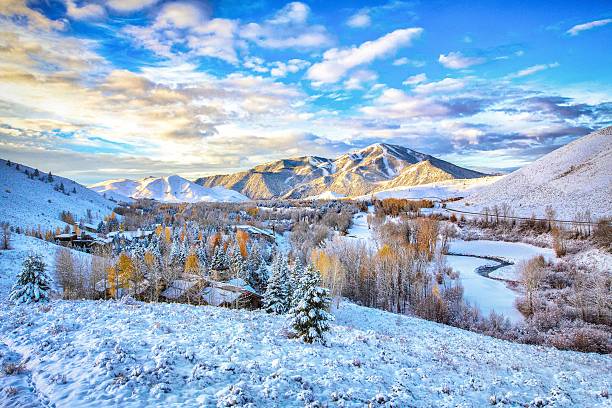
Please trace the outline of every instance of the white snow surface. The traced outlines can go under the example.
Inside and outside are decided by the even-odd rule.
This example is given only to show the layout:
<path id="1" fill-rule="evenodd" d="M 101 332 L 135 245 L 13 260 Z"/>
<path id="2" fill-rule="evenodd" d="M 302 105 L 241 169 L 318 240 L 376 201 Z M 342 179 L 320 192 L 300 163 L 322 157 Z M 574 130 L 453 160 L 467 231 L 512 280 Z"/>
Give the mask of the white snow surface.
<path id="1" fill-rule="evenodd" d="M 553 205 L 558 219 L 572 220 L 577 213 L 589 210 L 594 217 L 612 217 L 612 127 L 608 127 L 576 140 L 544 156 L 530 164 L 508 175 L 488 187 L 475 192 L 463 200 L 448 206 L 455 209 L 472 211 L 505 203 L 509 204 L 516 215 L 529 217 L 532 213 L 542 218 L 547 205 Z"/>
<path id="2" fill-rule="evenodd" d="M 13 226 L 36 228 L 40 225 L 45 229 L 63 228 L 66 224 L 59 219 L 61 210 L 68 211 L 74 214 L 77 222 L 87 217 L 87 209 L 91 210 L 93 221 L 95 225 L 113 210 L 117 204 L 104 198 L 95 192 L 69 179 L 55 175 L 53 175 L 54 182 L 42 182 L 38 178 L 30 179 L 23 173 L 26 169 L 33 174 L 34 169 L 20 164 L 20 171 L 16 170 L 16 165 L 7 166 L 5 160 L 0 160 L 0 221 L 7 221 Z M 54 186 L 63 183 L 65 190 L 69 195 L 54 190 Z M 40 170 L 40 177 L 48 175 L 45 171 Z M 76 188 L 76 194 L 71 191 Z"/>
<path id="3" fill-rule="evenodd" d="M 368 200 L 373 196 L 378 199 L 396 198 L 401 199 L 419 199 L 432 198 L 445 199 L 466 196 L 495 182 L 503 178 L 505 176 L 488 176 L 472 179 L 455 179 L 413 186 L 403 186 L 379 191 L 365 195 L 352 198 L 359 200 Z"/>
<path id="4" fill-rule="evenodd" d="M 15 239 L 16 250 L 0 252 L 1 287 L 0 298 L 0 366 L 23 363 L 20 373 L 0 376 L 0 407 L 29 406 L 86 407 L 246 406 L 253 407 L 355 406 L 474 407 L 489 406 L 493 399 L 499 406 L 610 407 L 609 400 L 601 394 L 611 386 L 610 368 L 611 356 L 564 351 L 544 347 L 516 344 L 412 317 L 397 315 L 344 302 L 337 309 L 327 345 L 309 345 L 287 337 L 287 318 L 260 312 L 178 304 L 102 301 L 54 301 L 45 305 L 13 306 L 6 303 L 6 285 L 29 250 L 45 251 L 50 244 L 27 237 Z"/>
<path id="5" fill-rule="evenodd" d="M 461 240 L 450 241 L 449 252 L 458 254 L 498 258 L 513 264 L 498 269 L 492 272 L 489 276 L 494 278 L 515 281 L 519 281 L 518 270 L 518 266 L 521 261 L 525 261 L 540 255 L 544 257 L 546 261 L 554 261 L 556 256 L 553 250 L 548 248 L 543 248 L 524 243 L 487 240 L 473 240 L 469 241 Z"/>
<path id="6" fill-rule="evenodd" d="M 306 197 L 308 198 L 305 199 L 310 200 L 332 200 L 341 199 L 346 197 L 346 195 L 328 190 L 318 195 Z"/>
<path id="7" fill-rule="evenodd" d="M 227 189 L 220 186 L 210 188 L 202 186 L 177 175 L 162 177 L 148 177 L 137 181 L 126 179 L 118 179 L 101 182 L 90 186 L 91 189 L 101 194 L 105 193 L 114 197 L 127 197 L 137 199 L 141 199 L 145 198 L 152 199 L 162 202 L 174 203 L 185 202 L 192 203 L 205 201 L 208 202 L 237 202 L 248 201 L 249 198 L 236 191 Z"/>

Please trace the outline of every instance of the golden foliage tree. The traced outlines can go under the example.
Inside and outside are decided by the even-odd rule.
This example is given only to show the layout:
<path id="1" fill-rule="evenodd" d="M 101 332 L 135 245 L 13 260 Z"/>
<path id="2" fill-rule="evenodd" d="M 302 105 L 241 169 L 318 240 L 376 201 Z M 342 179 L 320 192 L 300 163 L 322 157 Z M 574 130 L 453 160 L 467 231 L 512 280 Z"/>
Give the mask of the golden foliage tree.
<path id="1" fill-rule="evenodd" d="M 187 257 L 185 263 L 185 272 L 188 273 L 196 273 L 198 272 L 200 268 L 198 258 L 195 253 L 191 252 Z"/>
<path id="2" fill-rule="evenodd" d="M 247 248 L 247 244 L 249 239 L 249 233 L 243 230 L 238 230 L 236 234 L 236 240 L 238 244 L 239 248 L 240 251 L 243 258 L 246 259 L 248 254 Z"/>

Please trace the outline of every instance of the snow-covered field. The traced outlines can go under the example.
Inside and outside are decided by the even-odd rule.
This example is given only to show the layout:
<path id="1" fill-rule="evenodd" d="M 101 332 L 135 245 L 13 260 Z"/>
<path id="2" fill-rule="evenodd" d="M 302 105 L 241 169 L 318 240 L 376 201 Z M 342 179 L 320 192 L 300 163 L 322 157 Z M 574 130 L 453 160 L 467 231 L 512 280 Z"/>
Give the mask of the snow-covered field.
<path id="1" fill-rule="evenodd" d="M 519 322 L 523 320 L 522 316 L 513 303 L 518 296 L 518 293 L 509 288 L 505 282 L 485 277 L 477 273 L 476 269 L 483 266 L 492 266 L 497 264 L 496 262 L 484 259 L 462 256 L 451 256 L 446 256 L 447 264 L 460 274 L 460 280 L 464 290 L 464 297 L 469 303 L 478 307 L 484 316 L 488 316 L 492 310 L 506 317 L 513 322 Z"/>
<path id="2" fill-rule="evenodd" d="M 461 240 L 453 240 L 449 246 L 449 252 L 457 254 L 487 257 L 495 257 L 513 264 L 511 265 L 502 267 L 492 272 L 489 276 L 499 279 L 515 281 L 519 280 L 517 268 L 518 264 L 522 261 L 528 260 L 541 254 L 548 262 L 556 259 L 556 255 L 552 249 L 538 247 L 524 243 L 498 241 L 484 240 L 473 240 L 469 241 Z"/>
<path id="3" fill-rule="evenodd" d="M 54 406 L 59 407 L 242 406 L 258 407 L 361 406 L 472 407 L 489 406 L 492 400 L 500 406 L 567 406 L 608 407 L 610 400 L 602 396 L 611 386 L 611 356 L 562 351 L 549 348 L 515 344 L 423 320 L 362 307 L 344 301 L 335 313 L 336 319 L 328 338 L 328 345 L 308 345 L 288 337 L 286 318 L 260 312 L 178 304 L 102 301 L 54 301 L 45 305 L 13 306 L 6 303 L 7 293 L 24 258 L 31 252 L 46 254 L 45 261 L 52 262 L 55 245 L 24 236 L 14 236 L 15 250 L 0 252 L 0 353 L 0 407 Z"/>
<path id="4" fill-rule="evenodd" d="M 45 307 L 27 306 L 3 308 L 0 314 L 0 350 L 3 360 L 26 361 L 24 371 L 18 375 L 0 377 L 0 387 L 12 384 L 16 387 L 14 395 L 0 394 L 6 405 L 36 406 L 42 400 L 57 406 L 83 407 L 206 406 L 298 407 L 309 406 L 360 406 L 372 405 L 432 407 L 487 406 L 494 400 L 501 406 L 574 406 L 607 407 L 610 401 L 600 394 L 610 387 L 610 357 L 515 344 L 414 318 L 392 314 L 345 303 L 335 312 L 337 320 L 329 336 L 329 346 L 305 344 L 285 336 L 285 319 L 263 313 L 174 304 L 123 303 L 111 301 L 56 301 Z"/>
<path id="5" fill-rule="evenodd" d="M 367 195 L 356 197 L 356 199 L 371 199 L 372 196 L 379 199 L 394 198 L 416 199 L 427 198 L 434 198 L 445 199 L 463 196 L 473 193 L 503 178 L 505 176 L 490 176 L 481 178 L 467 179 L 457 179 L 405 187 L 397 187 L 390 189 L 380 191 Z"/>
<path id="6" fill-rule="evenodd" d="M 91 210 L 92 220 L 96 224 L 105 216 L 111 213 L 117 204 L 104 198 L 100 195 L 73 181 L 53 174 L 53 182 L 48 183 L 41 181 L 37 178 L 32 180 L 27 177 L 24 172 L 27 168 L 31 173 L 35 170 L 20 164 L 20 170 L 16 170 L 16 165 L 7 166 L 5 160 L 0 160 L 0 221 L 7 221 L 13 226 L 36 228 L 40 226 L 47 229 L 63 228 L 66 224 L 59 219 L 61 210 L 68 211 L 75 215 L 77 221 L 87 216 L 87 210 Z M 62 182 L 67 195 L 53 188 Z M 41 171 L 40 176 L 47 176 Z"/>

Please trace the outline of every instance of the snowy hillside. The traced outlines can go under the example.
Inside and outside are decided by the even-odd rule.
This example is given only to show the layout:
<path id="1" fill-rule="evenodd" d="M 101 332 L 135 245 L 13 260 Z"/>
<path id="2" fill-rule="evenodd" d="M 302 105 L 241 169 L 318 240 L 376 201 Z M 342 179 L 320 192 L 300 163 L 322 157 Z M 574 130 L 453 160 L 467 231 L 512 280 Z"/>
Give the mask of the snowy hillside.
<path id="1" fill-rule="evenodd" d="M 379 199 L 394 198 L 419 199 L 420 198 L 436 198 L 445 199 L 465 196 L 485 187 L 503 178 L 505 176 L 489 176 L 480 178 L 466 179 L 457 179 L 412 186 L 408 186 L 398 187 L 376 191 L 371 194 L 358 197 L 356 199 L 369 199 L 373 196 Z"/>
<path id="2" fill-rule="evenodd" d="M 247 197 L 237 192 L 220 186 L 208 188 L 202 186 L 176 175 L 164 177 L 149 177 L 136 181 L 125 179 L 110 180 L 88 186 L 93 190 L 101 194 L 107 194 L 107 196 L 127 198 L 128 197 L 139 199 L 146 198 L 169 203 L 187 202 L 192 203 L 205 201 L 208 202 L 237 202 L 249 200 Z"/>
<path id="3" fill-rule="evenodd" d="M 264 313 L 180 304 L 103 301 L 54 301 L 46 305 L 13 306 L 6 304 L 6 293 L 28 251 L 45 253 L 47 262 L 52 262 L 53 244 L 27 237 L 15 236 L 15 250 L 0 252 L 0 364 L 9 375 L 0 375 L 0 406 L 140 407 L 145 406 L 275 406 L 284 407 L 325 406 L 408 406 L 422 407 L 489 406 L 574 406 L 607 407 L 610 401 L 604 396 L 611 386 L 609 372 L 612 361 L 611 356 L 571 352 L 512 343 L 423 320 L 344 303 L 334 312 L 336 319 L 328 338 L 329 345 L 309 345 L 286 336 L 286 318 Z M 21 370 L 7 371 L 21 364 Z"/>
<path id="4" fill-rule="evenodd" d="M 75 215 L 76 221 L 87 218 L 87 211 L 90 211 L 94 225 L 113 211 L 117 204 L 73 181 L 53 174 L 51 183 L 46 180 L 48 175 L 41 170 L 39 176 L 31 180 L 25 173 L 26 169 L 32 175 L 35 169 L 19 164 L 19 171 L 16 164 L 8 166 L 5 160 L 0 160 L 0 221 L 8 221 L 12 226 L 54 228 L 59 226 L 63 228 L 66 224 L 59 219 L 60 211 L 68 211 Z M 63 184 L 64 192 L 56 190 Z M 39 177 L 43 177 L 45 181 L 41 181 Z"/>
<path id="5" fill-rule="evenodd" d="M 579 212 L 589 210 L 594 217 L 612 216 L 612 126 L 592 133 L 562 147 L 544 156 L 532 163 L 506 176 L 498 182 L 471 195 L 461 202 L 455 203 L 452 207 L 460 210 L 480 209 L 486 206 L 490 207 L 506 203 L 511 206 L 516 215 L 529 216 L 533 213 L 543 217 L 545 208 L 549 204 L 555 208 L 558 218 L 570 220 Z"/>

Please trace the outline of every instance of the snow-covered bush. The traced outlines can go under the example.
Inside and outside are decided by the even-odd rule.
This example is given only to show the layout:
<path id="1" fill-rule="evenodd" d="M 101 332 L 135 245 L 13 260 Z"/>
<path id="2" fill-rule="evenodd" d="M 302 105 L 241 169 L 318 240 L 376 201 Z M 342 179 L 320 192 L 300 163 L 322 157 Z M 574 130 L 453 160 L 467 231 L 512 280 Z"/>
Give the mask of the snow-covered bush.
<path id="1" fill-rule="evenodd" d="M 52 281 L 46 270 L 46 266 L 39 255 L 29 255 L 23 263 L 22 271 L 17 276 L 17 281 L 14 285 L 9 296 L 9 300 L 16 303 L 28 303 L 48 301 L 50 288 Z"/>
<path id="2" fill-rule="evenodd" d="M 320 282 L 319 273 L 310 265 L 303 275 L 300 286 L 296 291 L 295 298 L 300 299 L 296 306 L 291 310 L 291 326 L 296 332 L 298 337 L 308 343 L 318 342 L 325 343 L 325 334 L 329 329 L 333 316 L 328 312 L 331 302 L 328 290 L 319 286 Z"/>

